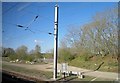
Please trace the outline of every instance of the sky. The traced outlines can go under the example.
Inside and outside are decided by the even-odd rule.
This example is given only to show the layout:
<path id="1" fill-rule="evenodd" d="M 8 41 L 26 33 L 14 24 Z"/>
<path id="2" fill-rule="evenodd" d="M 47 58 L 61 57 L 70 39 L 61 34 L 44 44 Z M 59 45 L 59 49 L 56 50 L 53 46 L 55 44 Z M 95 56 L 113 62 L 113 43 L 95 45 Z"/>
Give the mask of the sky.
<path id="1" fill-rule="evenodd" d="M 16 49 L 22 45 L 23 45 L 27 46 L 29 51 L 35 48 L 35 45 L 38 44 L 41 46 L 41 51 L 43 52 L 47 52 L 54 48 L 54 36 L 48 34 L 49 32 L 54 33 L 54 8 L 56 3 L 54 2 L 3 2 L 2 5 L 2 43 L 3 47 L 8 47 Z M 101 12 L 108 8 L 111 8 L 118 4 L 116 3 L 118 2 L 58 2 L 59 7 L 58 28 L 58 37 L 59 44 L 67 33 L 67 31 L 71 26 L 78 27 L 78 28 L 83 25 L 90 22 L 91 21 L 93 16 L 98 12 Z M 27 28 L 31 30 L 25 30 L 25 28 L 21 28 L 15 25 L 21 25 L 25 27 L 29 26 Z M 35 17 L 38 16 L 38 17 L 36 20 Z M 34 20 L 36 21 L 33 21 Z M 60 45 L 59 46 L 60 48 Z"/>

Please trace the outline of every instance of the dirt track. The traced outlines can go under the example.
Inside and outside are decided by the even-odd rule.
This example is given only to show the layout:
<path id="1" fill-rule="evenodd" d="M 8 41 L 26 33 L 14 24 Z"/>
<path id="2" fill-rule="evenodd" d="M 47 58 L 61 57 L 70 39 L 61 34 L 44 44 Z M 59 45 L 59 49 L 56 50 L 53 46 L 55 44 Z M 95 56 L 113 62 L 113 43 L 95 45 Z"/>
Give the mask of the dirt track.
<path id="1" fill-rule="evenodd" d="M 99 78 L 113 79 L 115 80 L 118 79 L 118 74 L 117 73 L 107 72 L 95 71 L 84 69 L 71 66 L 68 66 L 68 71 L 82 72 L 85 76 L 86 75 L 91 76 Z M 39 64 L 41 65 L 37 64 L 32 65 L 28 64 L 19 64 L 13 63 L 3 62 L 3 63 L 16 66 L 22 67 L 28 69 L 40 70 L 45 71 L 53 71 L 53 64 L 52 63 L 46 64 Z M 62 65 L 58 64 L 58 70 L 60 70 L 61 66 Z"/>

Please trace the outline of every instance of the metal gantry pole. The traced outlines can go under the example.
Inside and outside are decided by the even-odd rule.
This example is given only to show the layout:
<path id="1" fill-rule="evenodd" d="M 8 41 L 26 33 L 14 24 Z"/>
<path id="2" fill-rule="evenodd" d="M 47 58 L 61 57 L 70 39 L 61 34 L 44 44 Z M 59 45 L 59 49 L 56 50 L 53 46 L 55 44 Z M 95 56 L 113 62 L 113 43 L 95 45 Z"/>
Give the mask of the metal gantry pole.
<path id="1" fill-rule="evenodd" d="M 58 5 L 55 5 L 55 15 L 54 28 L 54 62 L 53 75 L 53 79 L 56 80 L 57 76 L 57 63 L 58 49 Z"/>

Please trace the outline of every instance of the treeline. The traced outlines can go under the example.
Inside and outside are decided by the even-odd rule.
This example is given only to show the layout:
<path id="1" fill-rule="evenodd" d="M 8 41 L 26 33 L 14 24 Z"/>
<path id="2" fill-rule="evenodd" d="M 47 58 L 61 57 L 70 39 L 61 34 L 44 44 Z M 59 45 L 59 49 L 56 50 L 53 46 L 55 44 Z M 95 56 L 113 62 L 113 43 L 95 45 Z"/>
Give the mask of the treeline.
<path id="1" fill-rule="evenodd" d="M 118 8 L 116 7 L 105 10 L 106 11 L 100 12 L 99 12 L 95 14 L 90 22 L 84 25 L 79 27 L 75 27 L 73 26 L 69 27 L 68 32 L 65 36 L 61 42 L 61 43 L 59 51 L 59 56 L 60 60 L 65 61 L 69 61 L 77 57 L 78 56 L 84 56 L 86 60 L 90 57 L 95 56 L 99 56 L 103 57 L 108 56 L 112 56 L 113 58 L 117 58 L 118 50 Z"/>
<path id="2" fill-rule="evenodd" d="M 86 24 L 82 25 L 84 26 L 77 27 L 73 26 L 69 27 L 68 32 L 65 36 L 60 42 L 59 53 L 59 61 L 62 62 L 67 62 L 79 57 L 80 55 L 86 61 L 90 60 L 88 59 L 95 56 L 100 56 L 103 58 L 106 56 L 110 56 L 114 58 L 118 58 L 118 9 L 119 8 L 115 7 L 105 10 L 106 11 L 96 13 L 93 17 L 91 21 Z M 9 57 L 13 60 L 18 58 L 21 59 L 27 59 L 30 61 L 31 61 L 37 58 L 43 58 L 41 51 L 41 47 L 38 45 L 36 45 L 34 50 L 32 50 L 29 52 L 28 53 L 28 48 L 25 46 L 21 46 L 19 47 L 15 50 L 11 48 L 3 48 L 2 55 L 4 57 Z M 53 52 L 51 53 L 49 55 L 49 53 L 44 57 L 49 58 L 53 58 Z"/>
<path id="3" fill-rule="evenodd" d="M 14 60 L 18 59 L 21 60 L 32 61 L 36 60 L 37 62 L 37 59 L 43 58 L 43 54 L 41 52 L 41 47 L 38 45 L 36 45 L 34 50 L 32 50 L 29 52 L 28 53 L 28 48 L 24 45 L 21 46 L 14 50 L 13 48 L 4 48 L 3 46 L 2 51 L 2 57 L 9 57 L 10 60 Z"/>

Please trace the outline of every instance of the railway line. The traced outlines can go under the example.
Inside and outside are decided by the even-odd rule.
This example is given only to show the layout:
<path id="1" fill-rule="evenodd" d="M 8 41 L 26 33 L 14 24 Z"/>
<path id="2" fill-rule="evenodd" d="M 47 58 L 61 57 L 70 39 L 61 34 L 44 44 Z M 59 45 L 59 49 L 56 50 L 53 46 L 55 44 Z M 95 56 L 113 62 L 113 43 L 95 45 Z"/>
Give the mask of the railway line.
<path id="1" fill-rule="evenodd" d="M 2 83 L 45 83 L 45 80 L 38 78 L 40 79 L 37 78 L 24 75 L 23 75 L 19 73 L 9 71 L 5 70 L 1 70 L 3 71 L 1 72 L 0 73 L 2 73 Z M 48 82 L 46 83 L 51 83 L 49 82 Z"/>

